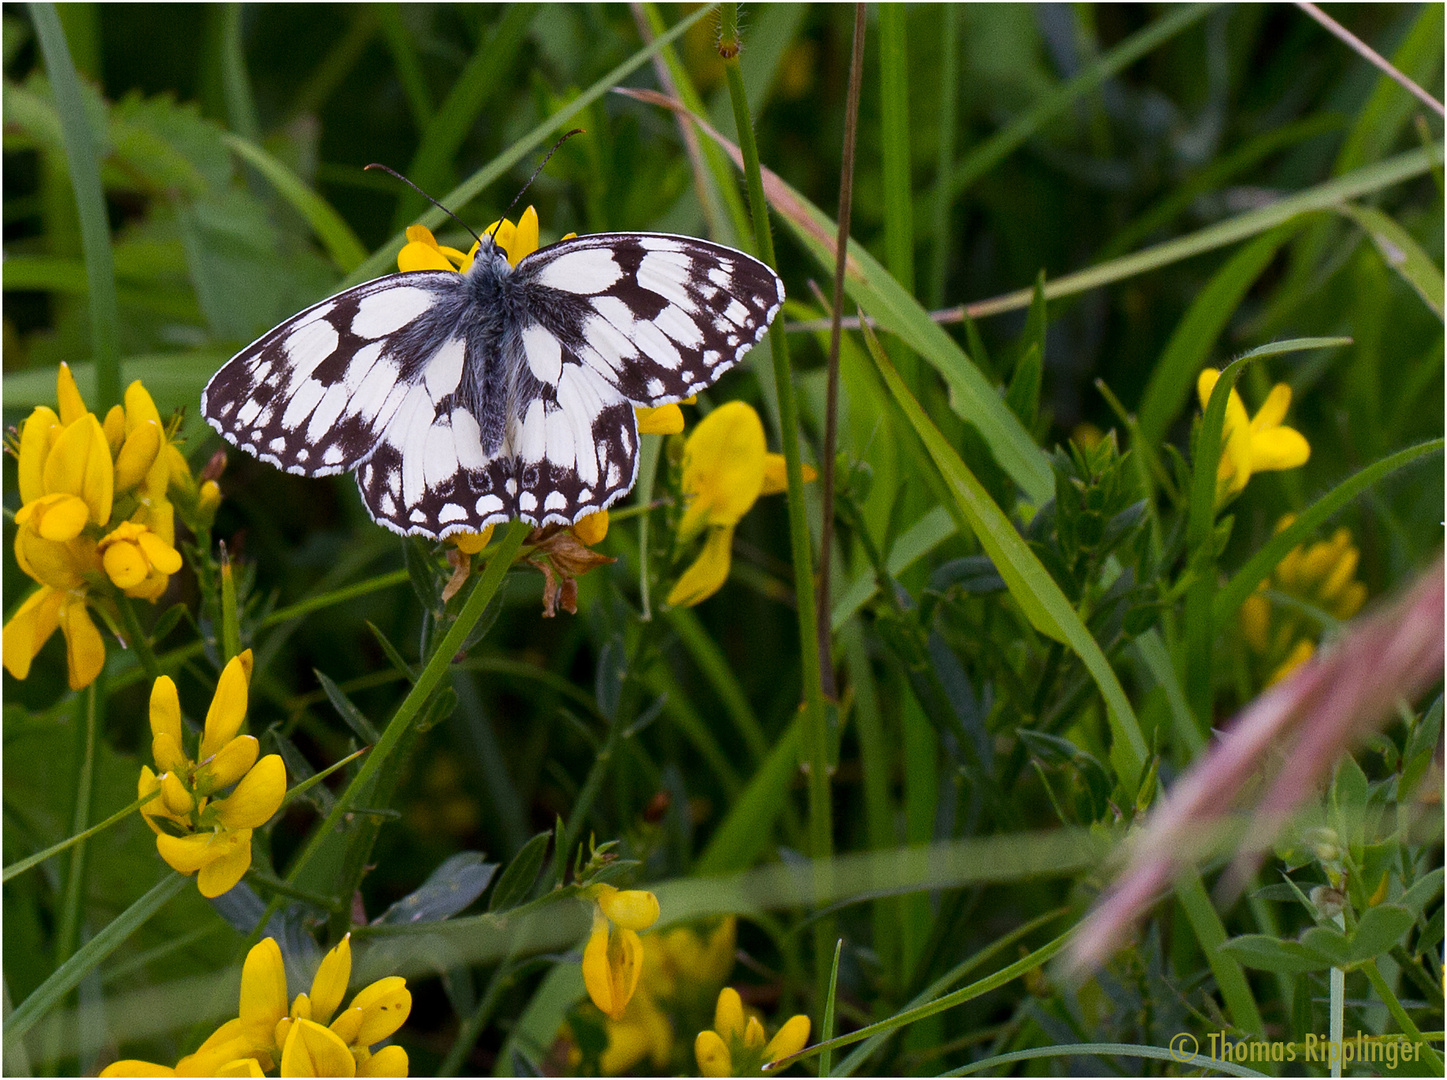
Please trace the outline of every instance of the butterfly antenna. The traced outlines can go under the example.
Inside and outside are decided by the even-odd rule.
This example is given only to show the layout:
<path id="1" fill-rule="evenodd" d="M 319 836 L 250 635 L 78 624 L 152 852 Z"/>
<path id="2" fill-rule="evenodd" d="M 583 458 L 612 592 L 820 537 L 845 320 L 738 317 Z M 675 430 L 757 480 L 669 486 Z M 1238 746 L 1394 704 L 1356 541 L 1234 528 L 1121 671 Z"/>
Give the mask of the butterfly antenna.
<path id="1" fill-rule="evenodd" d="M 441 210 L 464 228 L 481 245 L 481 238 L 467 224 L 454 213 L 405 176 L 385 165 L 378 163 L 372 163 L 364 166 L 364 170 L 380 169 L 400 180 Z"/>
<path id="2" fill-rule="evenodd" d="M 565 141 L 575 135 L 584 134 L 585 129 L 572 129 L 560 137 L 524 185 L 492 228 L 490 235 L 494 235 L 501 224 L 552 157 Z"/>

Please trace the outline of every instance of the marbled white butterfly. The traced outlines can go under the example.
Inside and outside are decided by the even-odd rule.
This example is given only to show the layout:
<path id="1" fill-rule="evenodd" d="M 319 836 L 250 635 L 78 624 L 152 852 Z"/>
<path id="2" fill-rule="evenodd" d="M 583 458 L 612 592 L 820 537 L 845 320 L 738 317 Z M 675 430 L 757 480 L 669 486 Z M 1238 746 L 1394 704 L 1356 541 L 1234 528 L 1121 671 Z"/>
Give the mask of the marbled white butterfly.
<path id="1" fill-rule="evenodd" d="M 620 499 L 636 482 L 638 438 L 634 407 L 674 403 L 714 383 L 758 342 L 785 299 L 783 284 L 770 268 L 745 253 L 694 238 L 644 233 L 584 235 L 540 249 L 513 266 L 486 234 L 468 272 L 418 271 L 382 277 L 339 293 L 299 313 L 246 347 L 216 373 L 201 396 L 203 416 L 232 444 L 288 472 L 317 477 L 355 470 L 363 502 L 375 521 L 397 532 L 438 538 L 516 517 L 536 525 L 573 522 Z"/>

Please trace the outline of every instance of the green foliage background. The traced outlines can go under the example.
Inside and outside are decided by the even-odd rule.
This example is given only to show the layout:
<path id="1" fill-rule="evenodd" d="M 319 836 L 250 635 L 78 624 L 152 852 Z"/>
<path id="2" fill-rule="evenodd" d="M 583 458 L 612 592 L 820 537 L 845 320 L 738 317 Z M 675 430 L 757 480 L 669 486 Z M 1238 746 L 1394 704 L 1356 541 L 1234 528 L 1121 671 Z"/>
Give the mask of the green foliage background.
<path id="1" fill-rule="evenodd" d="M 1294 513 L 1384 457 L 1443 435 L 1441 121 L 1295 8 L 1050 5 L 871 7 L 855 168 L 853 300 L 878 321 L 901 388 L 1035 553 L 1018 590 L 994 572 L 986 527 L 944 495 L 950 471 L 914 433 L 862 337 L 847 333 L 842 358 L 839 520 L 831 622 L 843 696 L 828 716 L 832 846 L 841 856 L 947 842 L 928 879 L 890 879 L 884 861 L 841 869 L 822 917 L 766 873 L 729 892 L 706 877 L 789 864 L 810 854 L 800 654 L 785 500 L 765 498 L 739 525 L 730 584 L 699 608 L 641 615 L 639 518 L 619 520 L 601 548 L 618 562 L 581 579 L 577 615 L 540 619 L 541 575 L 511 573 L 489 635 L 446 675 L 455 697 L 396 759 L 355 905 L 286 911 L 296 961 L 413 892 L 449 857 L 472 850 L 503 866 L 556 822 L 619 845 L 637 884 L 658 888 L 666 919 L 740 911 L 740 981 L 775 1025 L 794 1010 L 822 1019 L 833 939 L 842 937 L 835 1026 L 848 1031 L 955 988 L 961 962 L 1037 917 L 1066 909 L 968 977 L 982 978 L 1067 930 L 1108 879 L 1098 856 L 1270 673 L 1241 643 L 1233 617 L 1202 624 L 1185 596 L 1202 549 L 1224 582 Z M 142 379 L 164 413 L 184 407 L 188 457 L 198 470 L 221 442 L 198 418 L 199 388 L 238 347 L 344 282 L 385 272 L 425 203 L 365 163 L 397 167 L 478 228 L 502 212 L 558 129 L 581 126 L 529 189 L 547 242 L 567 232 L 656 229 L 753 247 L 741 179 L 705 134 L 697 173 L 670 112 L 607 92 L 515 153 L 516 144 L 597 84 L 659 88 L 652 62 L 610 74 L 693 9 L 581 5 L 65 5 L 58 7 L 96 138 L 112 244 L 122 376 Z M 381 640 L 417 663 L 447 624 L 425 613 L 441 559 L 370 524 L 350 480 L 302 480 L 232 453 L 215 533 L 240 561 L 243 642 L 258 650 L 250 728 L 287 754 L 293 782 L 366 742 L 332 705 L 319 670 L 380 730 L 406 689 Z M 1130 952 L 1082 988 L 1036 973 L 919 1023 L 835 1068 L 930 1075 L 1009 1051 L 1056 1044 L 1165 1043 L 1181 1029 L 1294 1038 L 1325 1030 L 1326 975 L 1254 971 L 1223 989 L 1179 898 L 1163 903 Z M 4 6 L 5 423 L 52 399 L 56 363 L 71 362 L 93 409 L 96 328 L 61 123 L 27 8 Z M 402 1038 L 417 1073 L 538 1068 L 577 996 L 576 964 L 527 961 L 568 950 L 586 927 L 580 908 L 553 904 L 534 949 L 468 908 L 445 963 L 404 937 L 375 936 L 371 971 L 405 967 L 416 1001 Z M 829 283 L 853 7 L 779 4 L 744 9 L 741 69 L 763 164 L 824 215 L 824 244 L 776 203 L 773 227 L 791 322 L 823 317 L 808 282 Z M 193 1048 L 212 1016 L 159 1015 L 144 993 L 237 961 L 245 914 L 185 890 L 92 971 L 29 1048 L 33 1068 L 77 1072 L 129 1053 L 169 1061 Z M 1342 336 L 1351 343 L 1261 359 L 1239 382 L 1253 411 L 1275 381 L 1292 385 L 1291 423 L 1313 446 L 1303 469 L 1258 476 L 1198 546 L 1188 536 L 1197 371 L 1274 340 Z M 24 684 L 5 676 L 4 843 L 7 864 L 71 835 L 82 739 L 57 637 Z M 1373 598 L 1394 591 L 1442 550 L 1441 442 L 1340 510 Z M 1410 710 L 1350 765 L 1403 823 L 1388 838 L 1394 896 L 1441 865 L 1441 826 L 1412 827 L 1413 785 L 1440 739 L 1441 698 L 1421 715 Z M 68 871 L 59 857 L 4 884 L 5 994 L 19 1005 L 53 974 Z M 147 747 L 146 679 L 111 641 L 91 821 L 129 803 Z M 79 911 L 82 941 L 101 930 L 164 874 L 147 828 L 133 817 L 90 844 Z M 1334 6 L 1333 15 L 1441 98 L 1441 5 Z M 156 610 L 188 609 L 155 645 L 193 716 L 203 712 L 218 666 L 216 612 L 186 572 Z M 1393 985 L 1421 1029 L 1441 1031 L 1441 909 L 1433 900 L 1390 952 Z M 680 95 L 733 141 L 736 129 L 710 12 L 664 52 Z M 804 460 L 821 464 L 827 331 L 790 333 Z M 258 843 L 258 864 L 283 872 L 335 797 L 322 785 L 291 805 Z M 1102 678 L 1031 609 L 1053 589 L 1090 633 L 1130 704 L 1107 715 Z M 751 401 L 780 447 L 779 404 L 767 342 L 700 402 Z M 1266 894 L 1219 913 L 1228 933 L 1294 937 L 1314 916 L 1290 896 Z M 1351 974 L 1348 1030 L 1397 1030 L 1361 975 Z M 573 814 L 601 748 L 623 731 L 591 806 Z M 323 896 L 347 878 L 339 847 L 304 882 Z M 1091 452 L 1060 449 L 1087 424 L 1119 437 Z M 5 545 L 6 612 L 30 590 Z M 933 326 L 922 311 L 964 305 L 976 318 Z M 1027 1067 L 1064 1073 L 1095 1066 L 1069 1055 Z M 1114 1058 L 1108 1068 L 1170 1072 L 1180 1065 Z M 660 442 L 662 494 L 681 447 Z M 817 546 L 819 485 L 805 493 Z M 1133 765 L 1123 751 L 1132 724 L 1143 740 Z M 6 462 L 7 521 L 19 505 Z M 684 1030 L 674 1068 L 693 1068 Z M 428 213 L 444 243 L 464 236 Z M 150 1011 L 138 1043 L 125 1023 Z"/>

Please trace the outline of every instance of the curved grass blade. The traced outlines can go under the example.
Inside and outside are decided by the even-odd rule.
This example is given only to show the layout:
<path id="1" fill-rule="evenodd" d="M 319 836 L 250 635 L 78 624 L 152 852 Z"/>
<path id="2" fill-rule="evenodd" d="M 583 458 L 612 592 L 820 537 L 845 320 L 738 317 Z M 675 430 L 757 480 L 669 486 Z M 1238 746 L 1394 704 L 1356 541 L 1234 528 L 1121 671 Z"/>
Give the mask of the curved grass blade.
<path id="1" fill-rule="evenodd" d="M 1280 248 L 1298 232 L 1304 222 L 1288 222 L 1260 236 L 1234 254 L 1209 280 L 1179 322 L 1160 358 L 1153 367 L 1136 415 L 1141 439 L 1154 450 L 1189 397 L 1194 380 L 1215 343 L 1249 289 L 1272 262 Z"/>
<path id="2" fill-rule="evenodd" d="M 1052 300 L 1108 285 L 1262 233 L 1303 213 L 1333 209 L 1342 202 L 1401 183 L 1440 167 L 1444 158 L 1441 142 L 1381 161 L 1182 237 L 1054 279 L 1045 285 L 1046 300 Z M 1027 308 L 1033 300 L 1033 287 L 970 303 L 939 313 L 943 321 L 960 321 L 965 316 L 976 318 Z"/>
<path id="3" fill-rule="evenodd" d="M 81 947 L 18 1006 L 4 1025 L 4 1037 L 8 1058 L 10 1045 L 21 1038 L 46 1012 L 60 1002 L 83 978 L 171 899 L 191 884 L 190 878 L 171 872 Z"/>
<path id="4" fill-rule="evenodd" d="M 1440 320 L 1444 315 L 1444 282 L 1443 273 L 1407 231 L 1384 212 L 1374 207 L 1347 204 L 1338 208 L 1339 212 L 1355 221 L 1366 233 L 1386 263 L 1402 277 L 1418 294 Z"/>
<path id="5" fill-rule="evenodd" d="M 686 32 L 689 28 L 714 10 L 713 5 L 707 5 L 694 12 L 612 70 L 562 108 L 550 116 L 439 200 L 460 215 L 468 203 L 551 136 L 563 128 L 578 114 L 649 60 L 653 55 Z M 406 237 L 399 232 L 381 246 L 346 278 L 341 287 L 349 287 L 385 273 Z M 418 216 L 417 222 L 434 229 L 447 219 L 443 211 L 431 207 Z"/>
<path id="6" fill-rule="evenodd" d="M 303 217 L 326 249 L 332 260 L 344 274 L 352 271 L 366 259 L 366 250 L 349 226 L 328 202 L 315 192 L 284 164 L 255 143 L 239 135 L 227 133 L 221 137 L 229 147 L 268 180 L 285 201 Z"/>
<path id="7" fill-rule="evenodd" d="M 1149 754 L 1137 718 L 1109 662 L 1061 590 L 1001 510 L 927 416 L 905 386 L 867 325 L 862 327 L 867 346 L 894 397 L 935 462 L 959 508 L 1032 625 L 1043 634 L 1070 647 L 1086 666 L 1105 700 L 1113 738 L 1112 759 L 1122 783 L 1132 792 Z"/>
<path id="8" fill-rule="evenodd" d="M 1225 626 L 1244 601 L 1294 547 L 1308 539 L 1319 526 L 1360 494 L 1402 468 L 1429 454 L 1442 452 L 1445 440 L 1439 438 L 1412 446 L 1383 458 L 1364 468 L 1335 487 L 1298 515 L 1290 526 L 1277 533 L 1253 555 L 1215 595 L 1212 609 L 1214 625 Z"/>
<path id="9" fill-rule="evenodd" d="M 56 8 L 53 3 L 33 3 L 31 12 L 45 67 L 51 83 L 76 204 L 88 284 L 92 352 L 97 371 L 97 408 L 101 413 L 122 400 L 119 365 L 119 315 L 109 223 L 100 176 L 97 142 L 86 112 L 77 75 Z"/>
<path id="10" fill-rule="evenodd" d="M 45 849 L 15 862 L 5 867 L 2 881 L 6 882 L 79 842 L 89 838 L 124 819 L 160 794 L 160 788 L 140 798 L 109 817 L 83 831 Z"/>
<path id="11" fill-rule="evenodd" d="M 1084 1055 L 1097 1056 L 1112 1056 L 1166 1061 L 1179 1065 L 1239 1077 L 1264 1077 L 1269 1075 L 1235 1063 L 1180 1050 L 1121 1043 L 1088 1043 L 1084 1044 L 1067 1044 L 1023 1050 L 992 1056 L 939 1075 L 943 1077 L 961 1077 L 1020 1061 Z"/>
<path id="12" fill-rule="evenodd" d="M 830 973 L 828 988 L 820 1031 L 821 1040 L 826 1042 L 832 1038 L 835 1024 L 836 998 L 839 966 L 843 942 L 841 937 L 836 942 Z M 817 1076 L 826 1077 L 830 1075 L 832 1064 L 832 1049 L 826 1049 L 819 1055 Z"/>

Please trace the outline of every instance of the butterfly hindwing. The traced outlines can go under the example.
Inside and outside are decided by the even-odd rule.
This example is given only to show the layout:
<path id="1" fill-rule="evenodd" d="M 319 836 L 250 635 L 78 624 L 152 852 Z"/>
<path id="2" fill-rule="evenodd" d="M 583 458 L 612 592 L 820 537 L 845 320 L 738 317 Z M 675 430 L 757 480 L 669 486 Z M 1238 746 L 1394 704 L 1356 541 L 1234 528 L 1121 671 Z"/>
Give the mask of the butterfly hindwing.
<path id="1" fill-rule="evenodd" d="M 325 476 L 353 469 L 374 450 L 378 435 L 386 428 L 424 368 L 447 344 L 460 307 L 458 274 L 423 272 L 380 278 L 335 295 L 289 319 L 237 354 L 212 378 L 202 395 L 202 413 L 227 440 L 270 464 L 300 475 Z"/>
<path id="2" fill-rule="evenodd" d="M 645 233 L 593 234 L 551 245 L 522 260 L 516 271 L 530 322 L 520 331 L 529 367 L 542 382 L 553 382 L 565 355 L 586 365 L 635 405 L 652 406 L 679 401 L 712 384 L 760 340 L 784 299 L 783 283 L 766 265 L 739 251 L 688 237 Z"/>

